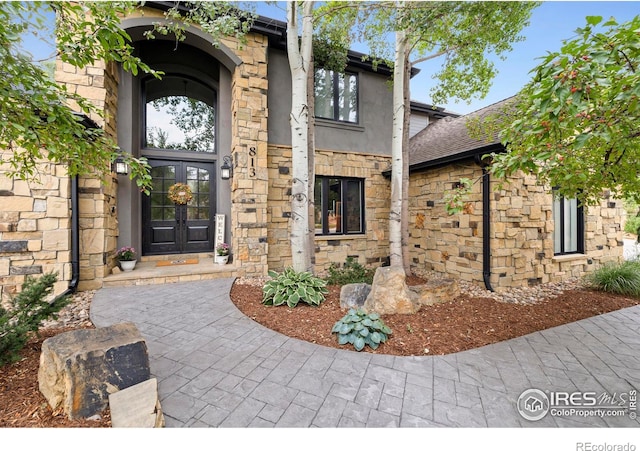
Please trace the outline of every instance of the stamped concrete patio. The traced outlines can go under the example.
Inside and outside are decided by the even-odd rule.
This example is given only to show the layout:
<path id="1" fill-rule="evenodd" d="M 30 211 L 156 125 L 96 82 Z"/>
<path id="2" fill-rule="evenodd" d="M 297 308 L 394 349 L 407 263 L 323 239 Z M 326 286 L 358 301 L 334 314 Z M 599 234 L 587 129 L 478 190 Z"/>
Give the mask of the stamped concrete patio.
<path id="1" fill-rule="evenodd" d="M 586 391 L 619 395 L 640 388 L 640 306 L 629 308 L 476 349 L 445 356 L 401 357 L 361 353 L 318 346 L 285 336 L 261 326 L 244 315 L 230 301 L 229 294 L 234 278 L 226 278 L 183 283 L 103 288 L 97 292 L 91 304 L 91 319 L 97 327 L 130 321 L 136 324 L 147 341 L 152 375 L 158 379 L 160 399 L 168 427 L 582 427 L 640 427 L 640 421 L 628 413 L 618 417 L 577 416 L 557 417 L 549 414 L 540 421 L 525 420 L 518 411 L 515 404 L 523 391 L 534 388 L 547 392 Z"/>

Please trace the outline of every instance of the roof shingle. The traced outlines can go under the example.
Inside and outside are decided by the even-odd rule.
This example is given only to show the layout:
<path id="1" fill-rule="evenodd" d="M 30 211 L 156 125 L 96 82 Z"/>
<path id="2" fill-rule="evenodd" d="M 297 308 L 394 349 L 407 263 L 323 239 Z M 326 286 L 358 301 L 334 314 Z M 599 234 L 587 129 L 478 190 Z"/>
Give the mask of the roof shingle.
<path id="1" fill-rule="evenodd" d="M 491 140 L 475 139 L 470 136 L 467 121 L 477 118 L 482 121 L 485 117 L 501 112 L 509 101 L 515 97 L 510 97 L 469 114 L 455 118 L 451 117 L 445 117 L 430 125 L 410 139 L 409 148 L 409 167 L 427 163 L 435 163 L 441 160 L 448 160 L 458 155 L 462 155 L 495 144 L 500 144 L 497 135 Z"/>

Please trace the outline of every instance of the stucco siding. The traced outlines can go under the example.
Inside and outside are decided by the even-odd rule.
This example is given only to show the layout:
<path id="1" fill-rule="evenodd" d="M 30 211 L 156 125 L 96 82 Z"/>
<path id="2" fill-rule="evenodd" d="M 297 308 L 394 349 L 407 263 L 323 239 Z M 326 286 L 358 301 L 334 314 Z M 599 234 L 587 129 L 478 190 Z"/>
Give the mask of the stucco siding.
<path id="1" fill-rule="evenodd" d="M 327 149 L 373 154 L 390 155 L 392 124 L 392 93 L 387 82 L 388 77 L 369 72 L 357 71 L 359 86 L 359 120 L 358 124 L 350 124 L 320 119 L 316 120 L 316 148 Z M 289 120 L 291 100 L 291 77 L 286 52 L 276 49 L 270 49 L 268 69 L 269 89 L 268 93 L 269 115 L 268 131 L 270 144 L 291 146 L 291 137 Z"/>

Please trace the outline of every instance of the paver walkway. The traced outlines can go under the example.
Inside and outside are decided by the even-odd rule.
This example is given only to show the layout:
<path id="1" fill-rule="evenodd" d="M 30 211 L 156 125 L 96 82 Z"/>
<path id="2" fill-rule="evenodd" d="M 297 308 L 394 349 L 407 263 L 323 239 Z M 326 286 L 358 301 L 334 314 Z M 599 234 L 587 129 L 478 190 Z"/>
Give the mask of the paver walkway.
<path id="1" fill-rule="evenodd" d="M 516 400 L 525 389 L 535 388 L 545 391 L 586 391 L 617 394 L 640 388 L 640 305 L 481 348 L 445 356 L 399 357 L 327 348 L 287 337 L 261 326 L 244 315 L 230 302 L 229 293 L 234 279 L 214 280 L 164 285 L 103 288 L 96 293 L 91 306 L 91 319 L 98 328 L 129 320 L 136 324 L 147 341 L 152 375 L 158 378 L 161 402 L 168 427 L 419 427 L 437 426 L 490 427 L 566 426 L 571 427 L 640 427 L 640 422 L 629 417 L 554 417 L 549 414 L 540 421 L 531 422 L 521 417 L 516 408 Z"/>

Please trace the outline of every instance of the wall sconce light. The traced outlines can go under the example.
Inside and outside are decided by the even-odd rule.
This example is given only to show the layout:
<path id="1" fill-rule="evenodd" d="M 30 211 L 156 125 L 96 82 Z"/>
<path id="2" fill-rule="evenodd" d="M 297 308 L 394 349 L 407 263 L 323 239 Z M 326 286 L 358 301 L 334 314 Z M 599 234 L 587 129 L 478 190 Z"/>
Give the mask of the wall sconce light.
<path id="1" fill-rule="evenodd" d="M 231 163 L 232 161 L 230 156 L 224 156 L 223 159 L 223 163 L 221 167 L 220 166 L 221 179 L 225 180 L 229 180 L 231 178 L 232 174 L 232 168 Z"/>
<path id="2" fill-rule="evenodd" d="M 127 163 L 123 157 L 122 156 L 118 156 L 114 161 L 112 164 L 112 171 L 119 175 L 128 175 L 129 173 L 129 167 Z"/>

